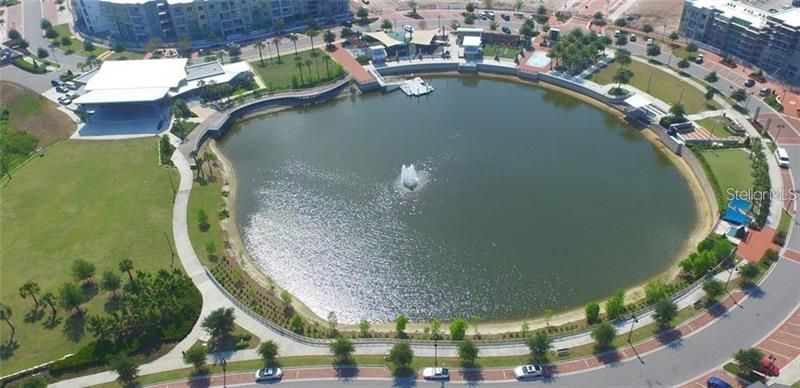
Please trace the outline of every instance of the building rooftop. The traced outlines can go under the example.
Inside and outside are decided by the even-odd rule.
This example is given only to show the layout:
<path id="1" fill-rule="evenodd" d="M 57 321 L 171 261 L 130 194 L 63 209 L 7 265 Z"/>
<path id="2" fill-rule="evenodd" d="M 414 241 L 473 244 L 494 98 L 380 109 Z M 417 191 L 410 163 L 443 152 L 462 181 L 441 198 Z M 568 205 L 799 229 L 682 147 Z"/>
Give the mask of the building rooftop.
<path id="1" fill-rule="evenodd" d="M 87 93 L 77 99 L 75 103 L 88 104 L 106 102 L 111 103 L 153 101 L 165 97 L 172 88 L 177 88 L 187 77 L 185 67 L 188 59 L 160 59 L 158 60 L 142 60 L 108 61 L 104 62 L 99 70 L 88 80 L 85 88 Z"/>
<path id="2" fill-rule="evenodd" d="M 481 43 L 481 38 L 476 36 L 467 36 L 463 38 L 462 46 L 467 47 L 480 47 Z"/>
<path id="3" fill-rule="evenodd" d="M 793 7 L 790 0 L 748 0 L 744 1 L 728 0 L 695 0 L 691 2 L 697 7 L 717 10 L 721 12 L 723 17 L 730 19 L 735 18 L 741 20 L 758 29 L 767 26 L 767 17 L 773 17 L 793 27 L 800 27 L 800 8 Z"/>
<path id="4" fill-rule="evenodd" d="M 216 61 L 211 62 L 207 62 L 199 64 L 188 66 L 185 68 L 186 74 L 186 80 L 190 81 L 202 78 L 205 78 L 221 74 L 225 72 L 221 64 Z"/>

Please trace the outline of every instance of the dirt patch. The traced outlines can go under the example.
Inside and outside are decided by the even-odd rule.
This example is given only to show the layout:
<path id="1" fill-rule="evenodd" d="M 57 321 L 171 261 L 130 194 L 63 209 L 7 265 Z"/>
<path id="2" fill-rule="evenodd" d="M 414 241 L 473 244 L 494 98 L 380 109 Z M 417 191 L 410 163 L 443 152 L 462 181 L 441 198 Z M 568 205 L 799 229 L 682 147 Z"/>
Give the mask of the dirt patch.
<path id="1" fill-rule="evenodd" d="M 628 11 L 628 13 L 637 14 L 641 17 L 634 22 L 640 26 L 648 23 L 652 25 L 656 31 L 660 33 L 664 31 L 664 26 L 666 25 L 667 34 L 678 29 L 683 8 L 683 0 L 637 0 Z"/>
<path id="2" fill-rule="evenodd" d="M 33 91 L 17 84 L 3 81 L 0 85 L 0 107 L 6 108 L 10 110 L 9 123 L 11 128 L 29 133 L 37 139 L 39 146 L 44 147 L 71 135 L 75 129 L 75 125 L 67 115 L 60 111 L 54 103 Z"/>

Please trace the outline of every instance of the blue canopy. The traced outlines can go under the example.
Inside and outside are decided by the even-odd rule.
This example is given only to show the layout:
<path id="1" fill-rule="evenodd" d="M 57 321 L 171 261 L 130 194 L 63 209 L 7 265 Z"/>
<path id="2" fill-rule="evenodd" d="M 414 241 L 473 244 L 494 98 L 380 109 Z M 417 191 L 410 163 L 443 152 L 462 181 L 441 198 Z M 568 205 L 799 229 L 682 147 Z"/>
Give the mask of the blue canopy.
<path id="1" fill-rule="evenodd" d="M 751 202 L 740 198 L 736 198 L 730 201 L 723 216 L 723 220 L 736 224 L 743 225 L 750 225 L 751 219 L 747 215 L 752 206 Z"/>

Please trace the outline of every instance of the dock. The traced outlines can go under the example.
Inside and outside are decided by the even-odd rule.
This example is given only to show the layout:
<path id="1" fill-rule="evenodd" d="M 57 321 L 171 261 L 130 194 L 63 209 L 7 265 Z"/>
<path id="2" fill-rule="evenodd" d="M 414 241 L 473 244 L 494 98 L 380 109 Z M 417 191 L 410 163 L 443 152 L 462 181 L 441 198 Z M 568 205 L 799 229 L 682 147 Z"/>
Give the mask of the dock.
<path id="1" fill-rule="evenodd" d="M 411 96 L 420 96 L 431 93 L 434 89 L 432 85 L 426 81 L 419 77 L 417 77 L 412 79 L 404 81 L 400 86 L 400 88 L 406 95 Z"/>

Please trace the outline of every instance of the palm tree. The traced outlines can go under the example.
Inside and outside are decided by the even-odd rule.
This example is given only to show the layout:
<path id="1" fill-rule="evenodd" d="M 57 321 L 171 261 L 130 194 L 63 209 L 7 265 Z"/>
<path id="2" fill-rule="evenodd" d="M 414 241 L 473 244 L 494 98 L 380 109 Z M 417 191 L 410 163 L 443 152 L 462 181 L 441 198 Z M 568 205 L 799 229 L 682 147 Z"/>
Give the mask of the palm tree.
<path id="1" fill-rule="evenodd" d="M 310 82 L 313 82 L 313 77 L 311 71 L 311 65 L 314 63 L 309 59 L 307 59 L 304 63 L 308 68 Z"/>
<path id="2" fill-rule="evenodd" d="M 323 57 L 323 61 L 326 67 L 326 73 L 329 80 L 331 77 L 329 69 L 329 63 L 331 60 L 329 56 L 328 55 L 324 55 Z"/>
<path id="3" fill-rule="evenodd" d="M 39 302 L 36 296 L 40 291 L 38 284 L 32 281 L 26 281 L 19 289 L 19 295 L 24 299 L 30 296 L 34 301 L 35 305 L 34 307 L 34 311 L 38 310 L 39 306 Z"/>
<path id="4" fill-rule="evenodd" d="M 262 50 L 265 46 L 263 42 L 262 41 L 258 41 L 255 45 L 258 50 L 260 62 L 261 66 L 265 66 L 264 65 Z"/>
<path id="5" fill-rule="evenodd" d="M 670 108 L 669 112 L 673 117 L 683 119 L 685 116 L 686 112 L 684 106 L 680 103 L 674 103 Z"/>
<path id="6" fill-rule="evenodd" d="M 54 304 L 55 302 L 55 297 L 53 293 L 49 292 L 48 292 L 44 294 L 43 294 L 41 298 L 43 304 L 47 304 L 51 309 L 52 313 L 52 318 L 55 318 L 57 312 Z"/>
<path id="7" fill-rule="evenodd" d="M 306 33 L 306 34 L 310 39 L 311 46 L 312 52 L 312 56 L 314 53 L 314 44 L 313 39 L 320 34 L 320 31 L 316 29 L 309 29 Z"/>
<path id="8" fill-rule="evenodd" d="M 12 309 L 6 304 L 0 303 L 0 319 L 5 320 L 11 330 L 11 335 L 9 338 L 8 342 L 11 343 L 13 339 L 15 332 L 15 327 L 11 324 L 10 319 L 12 317 L 13 313 Z"/>
<path id="9" fill-rule="evenodd" d="M 305 84 L 303 77 L 303 73 L 302 69 L 303 65 L 302 62 L 296 62 L 296 66 L 299 70 L 300 74 L 301 84 Z"/>
<path id="10" fill-rule="evenodd" d="M 297 46 L 296 42 L 297 42 L 299 38 L 298 38 L 297 34 L 291 33 L 293 34 L 289 34 L 287 37 L 293 44 L 294 45 L 295 57 L 296 59 L 298 56 Z"/>
<path id="11" fill-rule="evenodd" d="M 206 151 L 203 155 L 203 159 L 204 159 L 208 167 L 210 177 L 213 178 L 213 171 L 211 163 L 212 162 L 218 159 L 216 157 L 212 152 Z"/>
<path id="12" fill-rule="evenodd" d="M 278 59 L 278 63 L 281 63 L 281 58 L 279 49 L 279 45 L 281 42 L 282 38 L 281 37 L 277 37 L 272 40 L 272 43 L 275 45 Z"/>
<path id="13" fill-rule="evenodd" d="M 105 271 L 102 276 L 100 285 L 103 290 L 112 293 L 112 299 L 115 299 L 117 296 L 117 292 L 121 286 L 121 281 L 119 277 L 114 272 L 110 271 Z"/>
<path id="14" fill-rule="evenodd" d="M 323 38 L 326 43 L 328 47 L 332 46 L 334 41 L 336 40 L 336 35 L 331 30 L 327 30 L 324 35 Z"/>
<path id="15" fill-rule="evenodd" d="M 125 272 L 128 274 L 131 284 L 134 280 L 131 272 L 134 268 L 133 264 L 133 260 L 127 258 L 122 260 L 119 263 L 119 269 L 121 272 Z"/>

